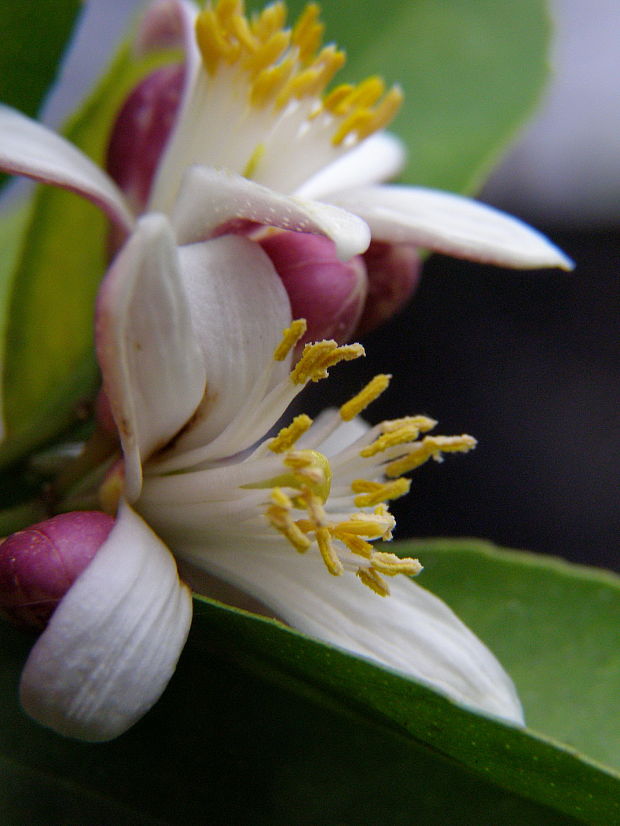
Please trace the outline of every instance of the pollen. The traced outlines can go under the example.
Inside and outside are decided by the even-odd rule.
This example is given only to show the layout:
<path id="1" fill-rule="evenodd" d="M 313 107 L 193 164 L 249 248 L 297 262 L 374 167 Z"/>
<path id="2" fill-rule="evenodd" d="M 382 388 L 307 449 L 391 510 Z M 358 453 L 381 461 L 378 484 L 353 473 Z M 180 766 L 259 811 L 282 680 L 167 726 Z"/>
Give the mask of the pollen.
<path id="1" fill-rule="evenodd" d="M 276 453 L 282 453 L 288 451 L 295 443 L 300 436 L 307 432 L 312 425 L 312 419 L 305 414 L 301 414 L 293 419 L 293 422 L 287 427 L 282 428 L 276 437 L 271 440 L 268 445 L 269 449 Z"/>
<path id="2" fill-rule="evenodd" d="M 383 79 L 373 76 L 355 85 L 340 86 L 328 93 L 326 89 L 345 62 L 345 54 L 333 45 L 323 46 L 324 25 L 320 19 L 320 6 L 314 3 L 309 4 L 291 28 L 286 27 L 287 7 L 280 1 L 247 18 L 243 0 L 218 0 L 208 4 L 196 19 L 196 39 L 207 75 L 213 80 L 228 67 L 246 87 L 248 101 L 255 107 L 282 110 L 295 101 L 308 101 L 307 118 L 310 122 L 322 113 L 331 123 L 331 142 L 333 146 L 353 144 L 387 125 L 397 112 L 403 98 L 398 86 L 387 90 Z"/>
<path id="3" fill-rule="evenodd" d="M 328 369 L 343 361 L 350 361 L 365 355 L 364 348 L 359 343 L 340 346 L 333 340 L 325 340 L 305 345 L 300 359 L 290 375 L 291 381 L 295 384 L 304 384 L 310 381 L 316 382 L 328 377 Z"/>
<path id="4" fill-rule="evenodd" d="M 291 325 L 283 331 L 281 341 L 273 353 L 273 359 L 276 361 L 283 361 L 288 355 L 305 333 L 307 328 L 307 323 L 305 319 L 298 319 L 293 321 Z"/>
<path id="5" fill-rule="evenodd" d="M 387 388 L 392 377 L 388 374 L 379 374 L 372 379 L 358 394 L 340 407 L 340 416 L 343 421 L 350 421 L 362 412 L 365 408 L 379 397 Z"/>
<path id="6" fill-rule="evenodd" d="M 476 446 L 476 440 L 468 435 L 445 437 L 441 436 L 433 437 L 426 437 L 415 445 L 406 455 L 388 464 L 385 469 L 386 476 L 391 477 L 399 476 L 418 467 L 431 458 L 441 462 L 443 453 L 450 452 L 468 452 Z"/>
<path id="7" fill-rule="evenodd" d="M 379 482 L 364 480 L 362 479 L 353 481 L 351 485 L 352 492 L 358 494 L 354 499 L 354 503 L 356 507 L 367 507 L 374 506 L 380 503 L 396 499 L 405 495 L 409 492 L 411 484 L 411 480 L 400 477 L 389 482 Z"/>

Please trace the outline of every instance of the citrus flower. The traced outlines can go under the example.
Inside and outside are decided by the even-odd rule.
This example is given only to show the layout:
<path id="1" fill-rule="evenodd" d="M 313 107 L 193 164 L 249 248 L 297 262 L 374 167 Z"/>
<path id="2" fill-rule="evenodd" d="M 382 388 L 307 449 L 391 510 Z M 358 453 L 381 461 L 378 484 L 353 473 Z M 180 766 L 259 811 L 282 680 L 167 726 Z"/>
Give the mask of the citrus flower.
<path id="1" fill-rule="evenodd" d="M 369 316 L 375 324 L 402 303 L 414 285 L 418 268 L 414 250 L 420 247 L 470 259 L 513 267 L 571 266 L 571 262 L 543 236 L 516 219 L 465 197 L 418 187 L 382 184 L 402 169 L 406 153 L 400 141 L 383 131 L 397 110 L 403 97 L 397 86 L 388 90 L 378 77 L 370 77 L 356 85 L 342 84 L 327 90 L 345 55 L 332 45 L 321 46 L 323 29 L 316 4 L 309 5 L 292 28 L 285 28 L 286 6 L 277 2 L 248 20 L 240 0 L 220 0 L 201 11 L 181 0 L 153 3 L 138 33 L 136 48 L 143 50 L 181 44 L 186 58 L 182 69 L 167 67 L 146 78 L 128 99 L 110 136 L 109 167 L 119 184 L 63 138 L 12 109 L 0 106 L 0 169 L 70 189 L 98 204 L 111 218 L 122 241 L 133 228 L 138 214 L 161 211 L 169 217 L 180 245 L 234 233 L 265 241 L 267 228 L 313 234 L 330 240 L 334 262 L 358 258 L 364 266 L 354 285 L 360 312 L 348 314 L 340 341 L 353 331 L 364 305 L 366 279 L 371 280 Z M 381 293 L 392 297 L 381 307 Z"/>
<path id="2" fill-rule="evenodd" d="M 178 578 L 175 559 L 227 582 L 263 602 L 271 613 L 301 631 L 420 680 L 469 707 L 520 723 L 523 717 L 513 685 L 495 658 L 442 602 L 409 579 L 422 569 L 417 559 L 399 557 L 373 543 L 390 540 L 395 523 L 388 502 L 407 493 L 410 484 L 405 475 L 430 458 L 469 450 L 476 444 L 470 436 L 430 436 L 436 423 L 425 416 L 409 416 L 367 427 L 357 415 L 387 387 L 390 376 L 378 375 L 337 410 L 326 411 L 314 421 L 304 414 L 294 416 L 273 436 L 269 435 L 306 383 L 325 379 L 330 368 L 364 354 L 360 344 L 343 345 L 327 340 L 307 345 L 297 362 L 292 353 L 305 328 L 303 320 L 293 320 L 287 294 L 268 256 L 251 240 L 233 235 L 179 247 L 165 216 L 142 217 L 103 281 L 97 308 L 97 350 L 105 389 L 122 447 L 122 462 L 113 466 L 99 490 L 104 509 L 117 514 L 115 524 L 93 559 L 70 588 L 32 650 L 21 678 L 22 705 L 34 718 L 64 734 L 88 740 L 107 740 L 123 732 L 155 702 L 170 678 L 187 635 L 191 614 L 190 592 Z"/>

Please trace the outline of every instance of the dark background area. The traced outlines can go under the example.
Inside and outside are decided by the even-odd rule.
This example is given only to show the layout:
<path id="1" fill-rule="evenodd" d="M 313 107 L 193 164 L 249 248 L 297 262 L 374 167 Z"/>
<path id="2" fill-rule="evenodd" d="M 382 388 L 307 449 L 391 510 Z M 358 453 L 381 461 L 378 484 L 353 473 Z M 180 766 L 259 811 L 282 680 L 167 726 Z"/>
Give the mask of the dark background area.
<path id="1" fill-rule="evenodd" d="M 389 324 L 364 339 L 368 358 L 334 369 L 332 380 L 319 387 L 324 404 L 326 390 L 334 404 L 343 400 L 376 372 L 391 372 L 394 376 L 390 389 L 367 412 L 371 422 L 411 413 L 425 413 L 439 420 L 438 434 L 469 432 L 479 440 L 478 448 L 467 456 L 449 455 L 443 464 L 431 462 L 414 472 L 411 494 L 393 506 L 398 519 L 398 537 L 469 536 L 485 538 L 505 546 L 527 549 L 620 570 L 618 497 L 620 438 L 618 374 L 620 365 L 620 235 L 616 232 L 552 232 L 553 240 L 578 263 L 573 274 L 558 271 L 516 272 L 434 256 L 425 265 L 422 282 L 410 306 Z"/>

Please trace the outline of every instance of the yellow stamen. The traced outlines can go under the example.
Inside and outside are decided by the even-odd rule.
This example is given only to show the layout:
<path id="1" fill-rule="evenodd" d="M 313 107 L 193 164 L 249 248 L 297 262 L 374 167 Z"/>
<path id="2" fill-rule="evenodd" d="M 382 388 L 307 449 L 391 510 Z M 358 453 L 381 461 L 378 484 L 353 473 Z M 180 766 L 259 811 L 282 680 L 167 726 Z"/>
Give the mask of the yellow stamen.
<path id="1" fill-rule="evenodd" d="M 373 545 L 357 535 L 352 534 L 340 529 L 338 525 L 333 528 L 332 533 L 333 537 L 342 542 L 352 553 L 370 560 L 373 550 Z"/>
<path id="2" fill-rule="evenodd" d="M 415 421 L 415 416 L 412 419 L 399 427 L 384 433 L 378 437 L 375 441 L 360 451 L 360 456 L 366 458 L 374 456 L 390 447 L 409 442 L 415 441 L 420 434 L 420 430 L 419 423 Z"/>
<path id="3" fill-rule="evenodd" d="M 341 575 L 344 571 L 344 567 L 337 554 L 333 546 L 329 529 L 326 527 L 321 527 L 316 530 L 316 537 L 319 550 L 329 573 L 335 576 Z"/>
<path id="4" fill-rule="evenodd" d="M 247 178 L 251 178 L 255 172 L 257 167 L 264 155 L 266 150 L 265 144 L 259 143 L 255 148 L 246 165 L 243 171 L 243 176 Z"/>
<path id="5" fill-rule="evenodd" d="M 339 412 L 341 418 L 345 421 L 350 421 L 358 415 L 370 404 L 380 396 L 387 388 L 392 377 L 388 374 L 379 374 L 374 377 L 357 395 L 341 406 Z"/>
<path id="6" fill-rule="evenodd" d="M 319 21 L 320 9 L 317 3 L 307 5 L 294 27 L 292 34 L 292 43 L 299 48 L 300 59 L 304 62 L 308 61 L 316 52 L 320 46 L 324 31 L 324 25 Z"/>
<path id="7" fill-rule="evenodd" d="M 295 417 L 290 425 L 281 429 L 276 437 L 270 440 L 268 445 L 269 449 L 276 453 L 282 453 L 287 451 L 294 445 L 298 438 L 306 432 L 312 426 L 312 419 L 304 413 Z"/>
<path id="8" fill-rule="evenodd" d="M 119 503 L 124 491 L 124 475 L 122 463 L 117 462 L 107 473 L 98 491 L 98 496 L 101 508 L 105 512 L 115 517 Z"/>
<path id="9" fill-rule="evenodd" d="M 425 416 L 409 416 L 396 419 L 382 421 L 379 426 L 382 433 L 390 433 L 400 429 L 411 424 L 416 426 L 422 434 L 423 433 L 431 430 L 437 425 L 437 421 Z"/>
<path id="10" fill-rule="evenodd" d="M 246 83 L 250 102 L 257 107 L 273 106 L 280 108 L 299 98 L 310 101 L 305 117 L 310 121 L 323 111 L 333 120 L 332 144 L 338 146 L 345 141 L 355 142 L 384 127 L 397 111 L 403 94 L 396 87 L 386 92 L 384 82 L 374 75 L 357 85 L 342 85 L 325 95 L 328 84 L 345 62 L 345 54 L 332 45 L 322 48 L 324 25 L 319 19 L 320 9 L 316 3 L 309 4 L 292 28 L 285 29 L 286 7 L 283 3 L 276 3 L 248 20 L 242 0 L 216 0 L 198 14 L 196 22 L 196 37 L 206 71 L 211 78 L 215 77 L 223 64 L 236 68 L 238 79 Z"/>
<path id="11" fill-rule="evenodd" d="M 399 574 L 414 576 L 420 573 L 422 566 L 418 559 L 410 558 L 400 558 L 394 554 L 384 552 L 374 551 L 370 559 L 372 568 L 387 576 L 395 576 Z"/>
<path id="12" fill-rule="evenodd" d="M 411 482 L 409 479 L 399 478 L 394 481 L 383 483 L 359 479 L 352 482 L 351 487 L 353 492 L 359 494 L 354 499 L 354 503 L 356 507 L 371 507 L 383 502 L 399 498 L 407 494 L 410 490 Z"/>
<path id="13" fill-rule="evenodd" d="M 280 490 L 276 488 L 272 491 L 272 498 L 273 504 L 267 508 L 266 515 L 271 525 L 287 539 L 299 553 L 305 552 L 312 544 L 308 537 L 303 533 L 292 519 L 290 512 L 292 507 L 292 503 L 288 497 Z"/>
<path id="14" fill-rule="evenodd" d="M 380 596 L 385 597 L 389 596 L 390 592 L 387 583 L 383 579 L 378 572 L 371 568 L 359 568 L 356 573 L 362 583 Z"/>
<path id="15" fill-rule="evenodd" d="M 303 336 L 307 328 L 307 323 L 305 319 L 298 319 L 293 321 L 291 325 L 283 331 L 281 343 L 276 348 L 273 355 L 274 361 L 283 361 L 292 349 Z"/>
<path id="16" fill-rule="evenodd" d="M 449 437 L 426 437 L 420 442 L 407 455 L 396 460 L 387 465 L 385 472 L 386 476 L 391 477 L 400 476 L 421 465 L 431 457 L 440 460 L 443 452 L 467 452 L 476 446 L 476 441 L 473 437 L 466 435 Z"/>
<path id="17" fill-rule="evenodd" d="M 328 369 L 340 362 L 352 360 L 365 355 L 364 348 L 359 344 L 344 345 L 339 347 L 334 340 L 326 340 L 310 344 L 305 346 L 300 359 L 290 376 L 294 384 L 303 384 L 309 381 L 316 382 L 328 376 Z"/>

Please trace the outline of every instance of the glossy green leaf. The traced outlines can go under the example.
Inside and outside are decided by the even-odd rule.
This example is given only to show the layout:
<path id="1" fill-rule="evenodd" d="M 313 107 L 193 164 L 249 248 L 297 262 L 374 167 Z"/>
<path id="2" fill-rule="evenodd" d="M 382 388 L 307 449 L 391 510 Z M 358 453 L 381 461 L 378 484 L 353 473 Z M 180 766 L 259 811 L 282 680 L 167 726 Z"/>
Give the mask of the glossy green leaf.
<path id="1" fill-rule="evenodd" d="M 447 543 L 414 545 L 426 562 L 426 577 L 440 593 L 467 593 L 460 599 L 470 622 L 499 652 L 508 667 L 520 664 L 516 674 L 534 730 L 520 730 L 463 709 L 422 686 L 286 629 L 278 623 L 198 600 L 193 628 L 179 668 L 161 702 L 135 729 L 111 744 L 95 746 L 67 742 L 19 716 L 13 697 L 19 668 L 30 641 L 8 627 L 0 629 L 4 676 L 0 755 L 6 768 L 0 788 L 4 811 L 15 812 L 24 804 L 24 785 L 35 791 L 28 800 L 35 823 L 51 798 L 56 814 L 45 823 L 71 822 L 67 813 L 80 811 L 82 820 L 106 822 L 100 811 L 117 811 L 120 823 L 165 823 L 350 824 L 523 824 L 616 823 L 620 815 L 620 776 L 591 760 L 591 740 L 561 744 L 558 722 L 546 723 L 552 704 L 565 705 L 566 697 L 553 683 L 583 680 L 575 658 L 545 657 L 529 641 L 540 637 L 566 651 L 566 640 L 589 638 L 600 662 L 617 662 L 617 643 L 609 629 L 620 605 L 620 587 L 615 577 L 542 559 L 496 551 L 484 544 Z M 618 671 L 609 666 L 606 697 L 583 686 L 577 710 L 570 699 L 563 716 L 579 713 L 594 726 L 603 716 L 597 705 L 607 708 L 607 732 L 617 723 Z"/>

